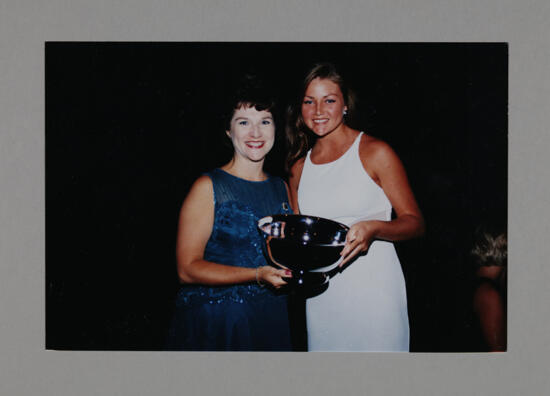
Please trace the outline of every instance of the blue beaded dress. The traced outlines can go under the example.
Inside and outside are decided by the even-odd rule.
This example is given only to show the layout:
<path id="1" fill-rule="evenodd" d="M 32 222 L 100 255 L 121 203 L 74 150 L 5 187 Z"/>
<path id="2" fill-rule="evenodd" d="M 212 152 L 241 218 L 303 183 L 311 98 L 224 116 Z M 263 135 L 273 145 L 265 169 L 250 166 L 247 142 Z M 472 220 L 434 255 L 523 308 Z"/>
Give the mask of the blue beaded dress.
<path id="1" fill-rule="evenodd" d="M 268 287 L 260 287 L 256 282 L 227 286 L 183 285 L 177 293 L 174 316 L 168 333 L 167 350 L 229 351 L 284 351 L 291 350 L 290 332 L 288 318 L 286 295 L 279 293 Z M 212 232 L 205 249 L 204 260 L 221 264 L 253 268 L 263 266 L 267 264 L 263 251 L 263 238 L 257 230 L 257 220 L 268 215 L 291 212 L 284 183 L 280 178 L 271 177 L 264 181 L 256 182 L 244 180 L 219 169 L 206 173 L 212 180 L 214 192 L 215 214 Z"/>

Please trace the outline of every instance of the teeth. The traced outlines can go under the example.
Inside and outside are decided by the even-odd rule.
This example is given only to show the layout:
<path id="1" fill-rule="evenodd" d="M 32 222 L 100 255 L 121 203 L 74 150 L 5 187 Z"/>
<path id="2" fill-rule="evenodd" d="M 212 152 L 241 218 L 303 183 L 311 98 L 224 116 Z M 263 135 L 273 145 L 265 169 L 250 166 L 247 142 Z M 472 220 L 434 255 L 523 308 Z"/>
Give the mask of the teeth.
<path id="1" fill-rule="evenodd" d="M 247 145 L 253 147 L 258 148 L 262 146 L 263 146 L 263 142 L 247 142 Z"/>
<path id="2" fill-rule="evenodd" d="M 320 123 L 324 123 L 328 121 L 327 119 L 322 119 L 324 120 L 314 120 L 313 122 L 318 124 Z"/>

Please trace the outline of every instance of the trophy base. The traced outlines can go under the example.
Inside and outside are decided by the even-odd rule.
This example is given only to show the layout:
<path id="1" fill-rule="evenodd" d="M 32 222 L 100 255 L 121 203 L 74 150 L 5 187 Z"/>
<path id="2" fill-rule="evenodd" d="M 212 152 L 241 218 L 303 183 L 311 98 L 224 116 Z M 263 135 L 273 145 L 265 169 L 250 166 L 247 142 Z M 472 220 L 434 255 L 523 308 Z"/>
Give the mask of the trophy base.
<path id="1" fill-rule="evenodd" d="M 292 277 L 288 278 L 283 278 L 294 290 L 299 291 L 303 289 L 309 289 L 321 286 L 327 284 L 329 281 L 329 277 L 325 273 L 317 272 L 313 272 L 301 270 L 292 270 Z"/>

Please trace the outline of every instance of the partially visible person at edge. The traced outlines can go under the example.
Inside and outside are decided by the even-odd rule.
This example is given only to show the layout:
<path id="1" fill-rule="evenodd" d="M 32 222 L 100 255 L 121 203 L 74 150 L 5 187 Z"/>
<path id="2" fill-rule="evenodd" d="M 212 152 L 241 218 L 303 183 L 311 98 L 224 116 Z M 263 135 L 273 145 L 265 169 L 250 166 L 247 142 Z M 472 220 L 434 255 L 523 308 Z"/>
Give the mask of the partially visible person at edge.
<path id="1" fill-rule="evenodd" d="M 400 263 L 392 242 L 420 236 L 424 233 L 424 220 L 412 192 L 402 163 L 388 144 L 365 133 L 351 128 L 346 123 L 346 118 L 354 109 L 353 96 L 333 64 L 318 64 L 308 72 L 287 129 L 289 183 L 293 210 L 302 214 L 324 217 L 350 226 L 342 253 L 342 260 L 327 290 L 306 300 L 306 314 L 309 351 L 409 351 L 409 326 L 405 282 Z M 397 217 L 392 221 L 392 207 Z"/>
<path id="2" fill-rule="evenodd" d="M 168 337 L 167 346 L 168 350 L 243 351 L 291 351 L 291 344 L 286 295 L 279 290 L 285 283 L 282 277 L 291 277 L 290 272 L 269 266 L 263 255 L 263 240 L 257 229 L 257 221 L 268 214 L 291 213 L 286 184 L 282 179 L 268 175 L 263 168 L 265 157 L 273 147 L 275 138 L 274 103 L 266 94 L 265 89 L 254 80 L 248 80 L 236 95 L 228 110 L 225 137 L 231 140 L 234 151 L 232 159 L 226 164 L 199 177 L 192 186 L 181 208 L 177 237 L 177 270 L 182 286 L 177 294 L 175 311 Z"/>
<path id="3" fill-rule="evenodd" d="M 507 243 L 506 234 L 483 224 L 475 232 L 475 241 L 471 252 L 475 266 L 475 274 L 477 278 L 477 286 L 474 292 L 473 301 L 474 311 L 478 317 L 482 335 L 489 351 L 506 351 L 506 291 L 507 269 Z"/>

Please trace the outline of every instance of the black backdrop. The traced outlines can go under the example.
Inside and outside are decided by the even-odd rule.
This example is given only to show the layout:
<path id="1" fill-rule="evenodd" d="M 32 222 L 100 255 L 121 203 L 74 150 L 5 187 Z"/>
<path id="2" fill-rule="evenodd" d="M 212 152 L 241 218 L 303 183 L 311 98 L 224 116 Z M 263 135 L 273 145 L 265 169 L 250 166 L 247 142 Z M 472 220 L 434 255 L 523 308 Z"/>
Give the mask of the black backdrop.
<path id="1" fill-rule="evenodd" d="M 264 74 L 272 84 L 282 108 L 292 101 L 305 72 L 317 61 L 332 61 L 344 72 L 359 98 L 357 115 L 352 126 L 388 141 L 402 159 L 428 227 L 424 238 L 396 244 L 407 280 L 412 351 L 483 351 L 471 306 L 472 268 L 468 254 L 473 230 L 482 221 L 506 226 L 507 212 L 507 109 L 508 48 L 504 43 L 456 43 L 450 44 L 386 43 L 46 43 L 46 347 L 54 349 L 133 350 L 161 350 L 177 287 L 174 252 L 178 210 L 193 180 L 203 172 L 230 159 L 219 118 L 219 108 L 241 74 L 250 71 Z M 270 172 L 284 177 L 282 135 L 270 157 Z M 295 313 L 298 347 L 303 337 L 299 305 Z"/>

